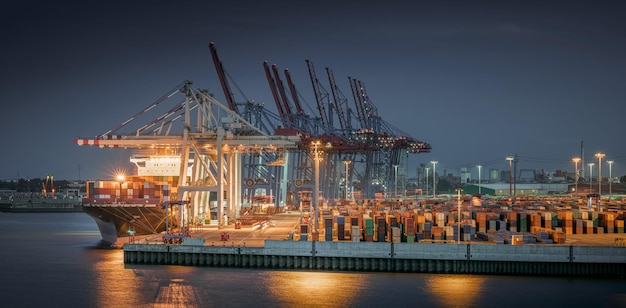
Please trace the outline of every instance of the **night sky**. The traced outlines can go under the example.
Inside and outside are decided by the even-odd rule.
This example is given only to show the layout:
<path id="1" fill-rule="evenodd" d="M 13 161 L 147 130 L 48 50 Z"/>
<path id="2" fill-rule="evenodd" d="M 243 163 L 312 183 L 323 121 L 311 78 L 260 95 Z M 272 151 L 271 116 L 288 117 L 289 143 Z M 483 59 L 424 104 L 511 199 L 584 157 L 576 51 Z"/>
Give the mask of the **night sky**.
<path id="1" fill-rule="evenodd" d="M 580 155 L 580 142 L 585 142 L 585 160 L 595 160 L 593 153 L 604 152 L 607 160 L 614 160 L 613 175 L 626 175 L 626 146 L 622 119 L 626 114 L 626 4 L 616 1 L 324 1 L 102 1 L 17 1 L 3 4 L 0 16 L 2 45 L 0 61 L 2 120 L 0 124 L 0 179 L 42 178 L 51 173 L 58 179 L 110 179 L 112 170 L 128 163 L 128 151 L 77 146 L 71 139 L 91 138 L 113 128 L 153 102 L 185 79 L 192 80 L 196 88 L 206 88 L 226 104 L 207 45 L 215 41 L 223 65 L 242 92 L 234 89 L 237 101 L 254 100 L 276 110 L 262 65 L 266 60 L 282 69 L 288 68 L 307 104 L 315 111 L 315 102 L 305 60 L 314 62 L 319 79 L 326 82 L 324 67 L 331 67 L 342 92 L 353 102 L 347 75 L 363 80 L 369 96 L 383 119 L 419 140 L 432 144 L 432 153 L 410 156 L 409 174 L 414 174 L 418 164 L 438 160 L 437 171 L 456 174 L 465 166 L 476 175 L 478 163 L 485 169 L 508 169 L 507 155 L 518 154 L 518 167 L 573 171 L 572 157 Z M 603 162 L 603 175 L 608 176 L 608 166 Z"/>

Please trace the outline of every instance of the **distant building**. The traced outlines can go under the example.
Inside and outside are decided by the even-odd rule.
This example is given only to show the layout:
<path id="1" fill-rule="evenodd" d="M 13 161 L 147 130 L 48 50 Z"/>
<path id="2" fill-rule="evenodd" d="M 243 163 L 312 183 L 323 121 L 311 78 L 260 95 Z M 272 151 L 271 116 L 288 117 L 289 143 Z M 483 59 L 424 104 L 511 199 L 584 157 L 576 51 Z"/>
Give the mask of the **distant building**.
<path id="1" fill-rule="evenodd" d="M 525 184 L 516 184 L 510 187 L 509 183 L 494 183 L 492 184 L 467 184 L 462 187 L 463 191 L 463 194 L 478 194 L 480 185 L 480 193 L 484 195 L 497 196 L 508 196 L 512 194 L 517 195 L 534 195 L 557 194 L 568 193 L 568 185 L 563 183 L 547 183 Z"/>

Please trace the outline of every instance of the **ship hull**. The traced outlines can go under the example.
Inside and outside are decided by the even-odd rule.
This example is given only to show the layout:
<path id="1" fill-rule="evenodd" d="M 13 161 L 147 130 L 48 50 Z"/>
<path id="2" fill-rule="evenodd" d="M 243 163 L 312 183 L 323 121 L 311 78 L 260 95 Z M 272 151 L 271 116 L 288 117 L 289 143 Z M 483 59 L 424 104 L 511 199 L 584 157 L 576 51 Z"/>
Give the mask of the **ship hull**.
<path id="1" fill-rule="evenodd" d="M 104 242 L 112 244 L 116 243 L 119 237 L 126 236 L 132 233 L 135 235 L 143 235 L 156 234 L 165 230 L 166 224 L 166 216 L 165 211 L 159 206 L 155 204 L 83 204 L 83 211 L 94 219 L 99 229 Z"/>

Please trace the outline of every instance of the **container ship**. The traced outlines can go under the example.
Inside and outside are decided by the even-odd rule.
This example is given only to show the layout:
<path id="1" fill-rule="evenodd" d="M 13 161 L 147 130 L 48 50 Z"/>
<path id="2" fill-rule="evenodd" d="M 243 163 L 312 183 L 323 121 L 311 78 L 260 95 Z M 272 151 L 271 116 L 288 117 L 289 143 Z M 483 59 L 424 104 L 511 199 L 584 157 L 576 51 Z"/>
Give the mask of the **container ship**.
<path id="1" fill-rule="evenodd" d="M 156 234 L 165 230 L 167 220 L 170 225 L 175 225 L 175 219 L 166 220 L 167 206 L 171 194 L 176 192 L 179 177 L 172 174 L 178 174 L 180 166 L 180 156 L 134 156 L 130 159 L 136 166 L 137 175 L 118 175 L 115 180 L 105 181 L 86 181 L 86 196 L 82 201 L 82 210 L 94 219 L 100 231 L 103 241 L 110 244 L 116 243 L 119 236 Z M 172 217 L 176 217 L 177 213 L 169 212 Z"/>

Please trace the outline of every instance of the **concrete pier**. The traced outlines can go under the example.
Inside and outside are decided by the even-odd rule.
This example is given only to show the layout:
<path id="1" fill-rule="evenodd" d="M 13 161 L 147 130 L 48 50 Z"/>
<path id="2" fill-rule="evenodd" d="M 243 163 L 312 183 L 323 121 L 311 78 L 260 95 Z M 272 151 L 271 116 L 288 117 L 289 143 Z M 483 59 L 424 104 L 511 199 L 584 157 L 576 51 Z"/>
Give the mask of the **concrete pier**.
<path id="1" fill-rule="evenodd" d="M 527 246 L 452 244 L 418 244 L 396 243 L 346 242 L 311 242 L 266 240 L 264 247 L 220 246 L 161 245 L 129 244 L 124 245 L 124 259 L 126 264 L 150 264 L 196 266 L 251 268 L 319 270 L 436 273 L 487 274 L 516 275 L 609 277 L 626 278 L 626 247 L 554 246 Z"/>

